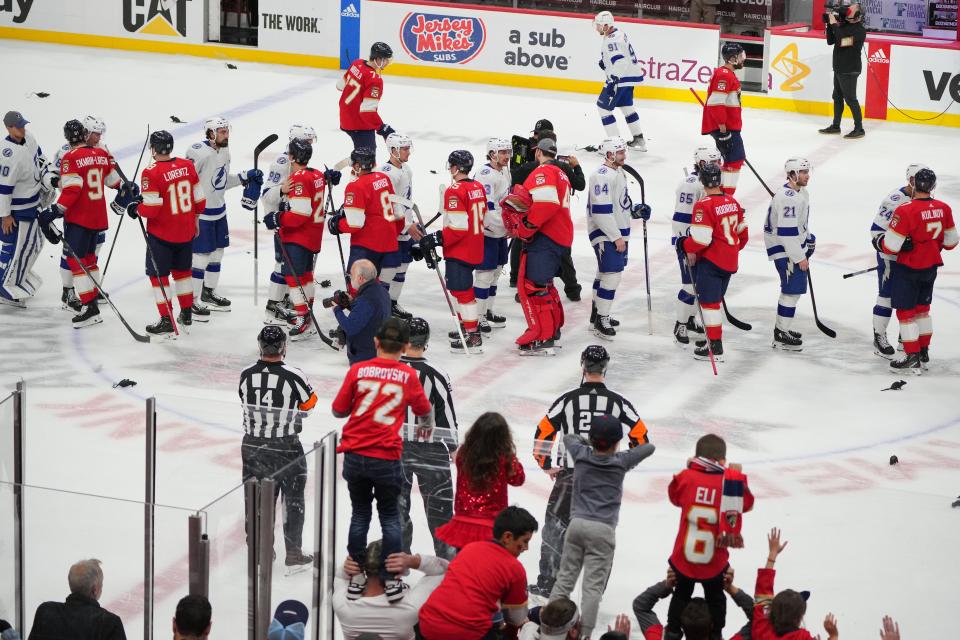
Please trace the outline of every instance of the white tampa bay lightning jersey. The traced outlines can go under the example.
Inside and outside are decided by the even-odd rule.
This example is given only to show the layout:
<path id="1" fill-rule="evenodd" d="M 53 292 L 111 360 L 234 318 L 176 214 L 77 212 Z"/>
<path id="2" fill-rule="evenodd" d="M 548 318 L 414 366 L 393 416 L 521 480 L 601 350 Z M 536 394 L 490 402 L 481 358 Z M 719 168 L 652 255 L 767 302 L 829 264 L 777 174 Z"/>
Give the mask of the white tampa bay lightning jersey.
<path id="1" fill-rule="evenodd" d="M 892 215 L 896 208 L 905 203 L 910 202 L 912 198 L 905 193 L 904 186 L 889 193 L 883 200 L 872 224 L 871 229 L 871 236 L 875 237 L 884 233 L 887 231 Z M 884 260 L 896 260 L 896 254 L 878 253 Z"/>
<path id="2" fill-rule="evenodd" d="M 808 222 L 809 214 L 809 195 L 806 189 L 794 189 L 785 183 L 774 196 L 770 206 L 764 227 L 764 239 L 768 257 L 771 261 L 787 257 L 792 263 L 798 263 L 806 259 L 806 246 L 809 234 Z"/>
<path id="3" fill-rule="evenodd" d="M 591 244 L 595 245 L 605 241 L 613 242 L 621 238 L 628 240 L 630 228 L 632 201 L 627 190 L 626 176 L 622 168 L 613 168 L 602 164 L 591 176 L 588 184 L 587 227 Z"/>
<path id="4" fill-rule="evenodd" d="M 228 148 L 216 148 L 208 142 L 204 141 L 192 145 L 187 151 L 185 157 L 194 163 L 203 190 L 207 197 L 205 210 L 199 219 L 210 221 L 219 219 L 225 216 L 225 191 L 241 184 L 239 176 L 230 173 L 230 153 Z"/>
<path id="5" fill-rule="evenodd" d="M 643 79 L 643 73 L 640 67 L 634 50 L 627 37 L 626 33 L 620 29 L 615 29 L 603 37 L 600 66 L 605 71 L 608 83 L 616 76 L 618 86 L 623 87 L 637 86 Z"/>
<path id="6" fill-rule="evenodd" d="M 269 213 L 277 212 L 282 198 L 281 187 L 289 177 L 290 173 L 290 163 L 287 151 L 277 156 L 275 160 L 271 163 L 268 174 L 265 179 L 262 190 L 261 199 L 266 211 Z"/>
<path id="7" fill-rule="evenodd" d="M 41 182 L 45 173 L 49 171 L 49 165 L 40 148 L 36 139 L 30 132 L 26 132 L 23 143 L 16 143 L 8 135 L 0 141 L 0 217 L 5 217 L 13 213 L 24 213 L 33 212 L 40 203 Z"/>
<path id="8" fill-rule="evenodd" d="M 692 173 L 684 178 L 677 187 L 676 194 L 675 210 L 672 221 L 673 238 L 671 243 L 675 245 L 677 238 L 686 235 L 691 223 L 692 211 L 695 203 L 705 197 L 704 190 L 697 173 Z"/>
<path id="9" fill-rule="evenodd" d="M 484 237 L 499 238 L 505 237 L 506 231 L 503 221 L 500 203 L 508 194 L 511 184 L 511 175 L 508 167 L 502 167 L 499 171 L 492 168 L 489 164 L 485 164 L 476 174 L 473 179 L 480 183 L 484 187 L 487 203 L 487 212 L 483 219 L 484 231 Z"/>
<path id="10" fill-rule="evenodd" d="M 407 163 L 403 163 L 399 168 L 387 161 L 378 170 L 388 176 L 398 199 L 393 205 L 395 218 L 402 217 L 405 222 L 404 229 L 408 228 L 414 221 L 412 206 L 399 201 L 401 199 L 408 202 L 412 200 L 412 171 Z M 398 236 L 398 240 L 405 241 L 410 239 L 409 235 L 404 232 Z"/>

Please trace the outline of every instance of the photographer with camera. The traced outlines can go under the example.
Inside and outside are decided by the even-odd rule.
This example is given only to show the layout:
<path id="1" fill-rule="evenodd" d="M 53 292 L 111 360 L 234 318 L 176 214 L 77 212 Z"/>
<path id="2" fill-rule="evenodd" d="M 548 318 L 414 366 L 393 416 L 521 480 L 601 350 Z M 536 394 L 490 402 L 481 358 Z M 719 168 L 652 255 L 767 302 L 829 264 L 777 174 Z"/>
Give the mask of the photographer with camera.
<path id="1" fill-rule="evenodd" d="M 823 134 L 839 134 L 844 102 L 850 108 L 854 121 L 854 129 L 843 137 L 849 139 L 862 138 L 865 134 L 862 124 L 862 111 L 856 95 L 858 77 L 862 70 L 861 52 L 866 38 L 866 31 L 862 21 L 863 16 L 859 4 L 842 4 L 829 9 L 823 15 L 826 31 L 827 44 L 833 45 L 832 67 L 834 74 L 834 88 L 832 97 L 834 102 L 834 119 L 831 125 L 818 131 Z"/>

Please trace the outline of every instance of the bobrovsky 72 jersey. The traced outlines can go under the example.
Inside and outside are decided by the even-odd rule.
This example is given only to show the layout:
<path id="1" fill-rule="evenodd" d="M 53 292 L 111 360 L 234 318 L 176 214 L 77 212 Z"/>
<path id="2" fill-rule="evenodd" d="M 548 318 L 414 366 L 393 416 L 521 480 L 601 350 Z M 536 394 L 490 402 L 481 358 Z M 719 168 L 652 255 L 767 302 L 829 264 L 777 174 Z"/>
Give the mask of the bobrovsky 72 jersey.
<path id="1" fill-rule="evenodd" d="M 195 165 L 203 189 L 206 196 L 206 210 L 200 215 L 201 220 L 216 220 L 222 218 L 226 214 L 225 207 L 225 191 L 240 184 L 239 176 L 230 173 L 230 153 L 228 148 L 216 148 L 207 141 L 193 144 L 187 151 L 185 157 Z"/>
<path id="2" fill-rule="evenodd" d="M 774 261 L 781 258 L 787 258 L 794 263 L 798 263 L 806 259 L 806 247 L 809 235 L 809 195 L 807 189 L 794 189 L 788 184 L 784 184 L 775 195 L 768 209 L 768 213 L 764 227 L 764 240 L 769 260 Z"/>
<path id="3" fill-rule="evenodd" d="M 695 203 L 704 198 L 704 190 L 697 173 L 693 173 L 683 178 L 676 190 L 675 210 L 672 221 L 672 229 L 673 233 L 672 244 L 676 244 L 677 238 L 687 235 L 690 224 Z"/>
<path id="4" fill-rule="evenodd" d="M 889 193 L 883 200 L 871 226 L 871 237 L 875 238 L 885 233 L 889 226 L 891 217 L 898 206 L 910 201 L 911 197 L 906 194 L 903 186 Z M 896 255 L 879 251 L 878 255 L 885 260 L 896 260 Z"/>
<path id="5" fill-rule="evenodd" d="M 380 167 L 379 171 L 390 179 L 396 196 L 393 205 L 394 216 L 396 220 L 403 220 L 403 230 L 407 229 L 414 221 L 412 206 L 406 203 L 412 201 L 412 172 L 408 164 L 404 163 L 399 167 L 387 162 Z M 411 238 L 404 230 L 398 237 L 398 240 L 405 241 Z"/>
<path id="6" fill-rule="evenodd" d="M 622 168 L 614 168 L 602 164 L 590 177 L 588 192 L 587 217 L 587 227 L 591 244 L 596 245 L 605 241 L 614 242 L 620 238 L 629 239 L 632 202 L 627 190 L 626 176 Z"/>
<path id="7" fill-rule="evenodd" d="M 485 237 L 498 238 L 505 237 L 506 233 L 503 221 L 500 203 L 508 194 L 511 184 L 511 176 L 508 167 L 503 167 L 499 170 L 492 168 L 489 164 L 485 164 L 474 176 L 474 180 L 483 186 L 487 202 L 487 212 L 483 220 L 483 233 Z"/>

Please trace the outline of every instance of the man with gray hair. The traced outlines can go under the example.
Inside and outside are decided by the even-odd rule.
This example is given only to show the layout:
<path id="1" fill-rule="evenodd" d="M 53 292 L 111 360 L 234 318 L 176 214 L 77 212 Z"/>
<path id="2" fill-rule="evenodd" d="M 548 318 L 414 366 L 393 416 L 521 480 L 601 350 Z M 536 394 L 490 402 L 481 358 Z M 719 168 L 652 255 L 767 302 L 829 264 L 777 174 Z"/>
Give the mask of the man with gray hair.
<path id="1" fill-rule="evenodd" d="M 72 565 L 68 574 L 68 581 L 71 592 L 64 603 L 48 601 L 43 603 L 37 608 L 32 629 L 27 640 L 60 640 L 77 637 L 95 638 L 99 640 L 125 640 L 126 638 L 121 619 L 116 615 L 102 608 L 98 603 L 103 587 L 103 573 L 98 559 L 85 559 Z"/>
<path id="2" fill-rule="evenodd" d="M 368 259 L 359 259 L 352 264 L 350 270 L 351 287 L 356 291 L 354 298 L 344 291 L 337 291 L 330 299 L 335 306 L 334 314 L 344 337 L 339 338 L 346 344 L 349 363 L 353 364 L 376 357 L 376 348 L 374 344 L 374 337 L 381 325 L 391 314 L 391 301 L 388 291 L 378 282 L 376 266 Z"/>

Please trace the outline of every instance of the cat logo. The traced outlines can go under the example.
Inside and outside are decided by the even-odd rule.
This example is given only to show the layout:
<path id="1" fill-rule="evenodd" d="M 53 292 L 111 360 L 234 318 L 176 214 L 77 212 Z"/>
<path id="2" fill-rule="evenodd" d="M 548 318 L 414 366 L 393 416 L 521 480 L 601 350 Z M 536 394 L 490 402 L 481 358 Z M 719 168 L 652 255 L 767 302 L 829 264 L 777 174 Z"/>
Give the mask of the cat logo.
<path id="1" fill-rule="evenodd" d="M 187 37 L 187 3 L 192 0 L 123 0 L 123 25 L 128 32 L 158 36 L 179 37 Z"/>

